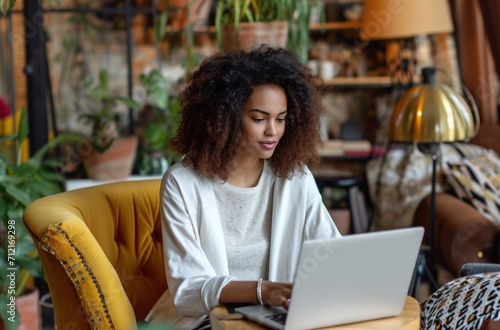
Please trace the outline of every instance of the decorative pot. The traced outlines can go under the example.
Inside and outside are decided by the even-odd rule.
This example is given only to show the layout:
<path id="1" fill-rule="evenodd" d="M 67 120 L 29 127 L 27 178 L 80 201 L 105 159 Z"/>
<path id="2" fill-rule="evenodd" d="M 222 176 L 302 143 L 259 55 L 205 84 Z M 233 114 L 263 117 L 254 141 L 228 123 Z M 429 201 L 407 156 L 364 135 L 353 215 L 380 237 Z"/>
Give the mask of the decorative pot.
<path id="1" fill-rule="evenodd" d="M 168 21 L 170 26 L 175 30 L 179 30 L 184 28 L 186 24 L 187 16 L 187 7 L 190 0 L 160 0 L 157 2 L 158 12 L 169 11 L 168 17 L 169 15 Z"/>
<path id="2" fill-rule="evenodd" d="M 266 44 L 273 47 L 286 47 L 288 39 L 288 21 L 279 21 L 277 22 L 241 22 L 239 28 L 239 33 L 237 33 L 233 24 L 227 24 L 223 26 L 222 35 L 223 48 L 229 50 L 243 50 L 247 51 L 257 47 L 262 44 Z"/>
<path id="3" fill-rule="evenodd" d="M 88 155 L 83 157 L 83 165 L 88 178 L 95 180 L 117 180 L 126 178 L 131 175 L 135 158 L 138 141 L 137 136 L 132 136 L 130 137 L 121 137 L 115 140 L 107 150 L 101 153 L 100 153 L 93 149 Z"/>
<path id="4" fill-rule="evenodd" d="M 39 293 L 38 289 L 34 288 L 26 289 L 26 293 L 18 297 L 16 297 L 15 302 L 16 310 L 13 312 L 18 314 L 20 322 L 16 330 L 25 330 L 40 329 L 39 304 Z M 0 330 L 6 330 L 6 322 L 12 322 L 8 320 L 6 321 L 0 319 Z"/>

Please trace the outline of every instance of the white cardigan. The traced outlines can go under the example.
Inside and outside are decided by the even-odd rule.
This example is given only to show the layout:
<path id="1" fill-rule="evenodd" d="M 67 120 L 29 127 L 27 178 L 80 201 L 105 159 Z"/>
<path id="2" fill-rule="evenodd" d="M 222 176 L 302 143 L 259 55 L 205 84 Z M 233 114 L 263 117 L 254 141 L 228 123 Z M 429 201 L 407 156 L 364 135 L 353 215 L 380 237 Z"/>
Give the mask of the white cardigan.
<path id="1" fill-rule="evenodd" d="M 200 177 L 193 169 L 178 163 L 168 169 L 162 178 L 161 191 L 162 226 L 168 288 L 179 315 L 197 318 L 207 314 L 219 304 L 219 296 L 222 288 L 234 278 L 229 275 L 224 239 L 216 202 L 211 181 Z M 293 282 L 302 240 L 340 236 L 322 199 L 311 172 L 306 168 L 304 174 L 297 173 L 290 179 L 276 177 L 273 200 L 269 269 L 269 281 Z"/>

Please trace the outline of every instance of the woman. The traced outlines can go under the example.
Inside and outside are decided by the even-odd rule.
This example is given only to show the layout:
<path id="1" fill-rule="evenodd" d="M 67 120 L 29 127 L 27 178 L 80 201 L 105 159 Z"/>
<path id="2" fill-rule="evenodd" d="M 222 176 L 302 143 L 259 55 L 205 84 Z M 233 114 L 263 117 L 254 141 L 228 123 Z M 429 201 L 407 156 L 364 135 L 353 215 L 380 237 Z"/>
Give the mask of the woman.
<path id="1" fill-rule="evenodd" d="M 250 52 L 223 53 L 207 58 L 188 79 L 186 86 L 179 96 L 182 109 L 180 127 L 171 145 L 183 156 L 182 162 L 174 165 L 164 175 L 161 188 L 162 223 L 169 294 L 178 314 L 185 317 L 180 325 L 192 328 L 198 326 L 216 305 L 231 303 L 258 303 L 287 307 L 291 295 L 293 278 L 302 241 L 310 239 L 340 236 L 324 204 L 308 166 L 318 163 L 317 149 L 321 140 L 319 131 L 322 106 L 314 77 L 309 69 L 290 51 L 263 46 Z"/>

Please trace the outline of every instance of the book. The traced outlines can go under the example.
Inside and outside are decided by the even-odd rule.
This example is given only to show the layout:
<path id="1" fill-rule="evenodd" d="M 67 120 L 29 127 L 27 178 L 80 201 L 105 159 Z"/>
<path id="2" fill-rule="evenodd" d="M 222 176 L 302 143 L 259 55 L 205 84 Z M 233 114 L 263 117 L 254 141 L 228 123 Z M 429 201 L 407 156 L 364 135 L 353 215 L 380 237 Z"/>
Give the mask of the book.
<path id="1" fill-rule="evenodd" d="M 339 156 L 370 156 L 372 149 L 372 145 L 370 141 L 366 140 L 348 140 L 334 139 L 325 141 L 323 145 L 319 151 L 320 156 L 326 157 Z"/>

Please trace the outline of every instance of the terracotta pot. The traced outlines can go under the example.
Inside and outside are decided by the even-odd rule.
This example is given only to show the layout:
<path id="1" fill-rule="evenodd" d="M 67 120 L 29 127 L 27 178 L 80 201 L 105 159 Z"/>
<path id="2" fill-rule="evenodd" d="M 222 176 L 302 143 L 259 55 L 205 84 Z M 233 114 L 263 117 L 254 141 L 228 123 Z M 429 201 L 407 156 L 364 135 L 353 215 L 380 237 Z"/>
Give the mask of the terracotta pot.
<path id="1" fill-rule="evenodd" d="M 224 25 L 222 33 L 223 37 L 223 45 L 224 49 L 233 50 L 239 50 L 239 49 L 247 51 L 262 44 L 266 44 L 273 47 L 286 47 L 288 39 L 288 21 L 279 21 L 277 22 L 257 22 L 253 23 L 245 22 L 240 23 L 240 29 L 239 34 L 236 32 L 233 24 Z"/>
<path id="2" fill-rule="evenodd" d="M 133 136 L 129 137 L 123 137 L 116 139 L 113 143 L 105 152 L 100 153 L 94 150 L 87 156 L 83 157 L 83 165 L 88 178 L 95 180 L 117 180 L 126 178 L 131 175 L 135 158 L 138 141 L 137 136 Z"/>
<path id="3" fill-rule="evenodd" d="M 40 329 L 39 306 L 38 302 L 39 300 L 39 291 L 35 288 L 27 289 L 27 293 L 15 298 L 16 312 L 18 314 L 20 319 L 20 323 L 17 330 L 25 330 Z M 11 321 L 0 320 L 0 330 L 6 329 L 6 323 Z"/>
<path id="4" fill-rule="evenodd" d="M 189 0 L 157 0 L 157 8 L 160 13 L 164 11 L 169 10 L 169 17 L 168 21 L 170 26 L 175 30 L 181 29 L 185 26 L 186 22 L 187 14 L 187 5 L 189 4 Z"/>
<path id="5" fill-rule="evenodd" d="M 169 8 L 173 9 L 184 8 L 189 4 L 189 0 L 157 0 L 157 4 L 159 11 L 163 11 Z"/>

